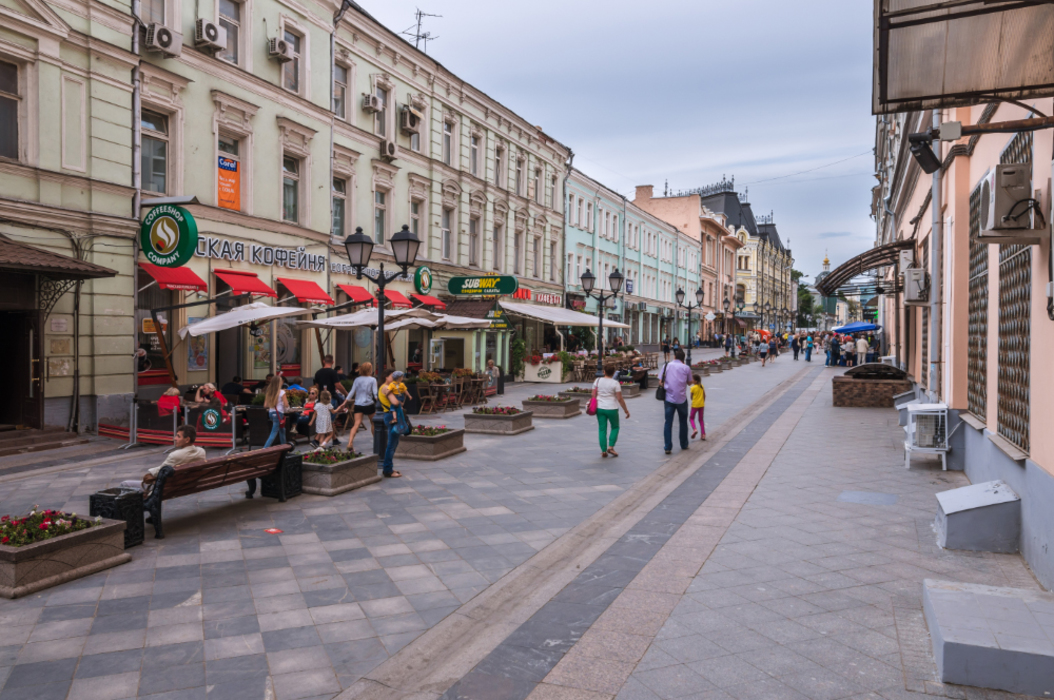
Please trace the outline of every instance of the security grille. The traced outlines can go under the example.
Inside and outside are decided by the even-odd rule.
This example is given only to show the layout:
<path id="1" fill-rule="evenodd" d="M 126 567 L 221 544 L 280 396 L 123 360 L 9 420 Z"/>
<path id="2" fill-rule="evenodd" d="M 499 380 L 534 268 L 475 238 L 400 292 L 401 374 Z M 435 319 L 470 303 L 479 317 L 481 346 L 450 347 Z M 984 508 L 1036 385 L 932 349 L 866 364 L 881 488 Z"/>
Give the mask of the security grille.
<path id="1" fill-rule="evenodd" d="M 980 185 L 970 195 L 969 288 L 968 345 L 968 366 L 967 387 L 968 410 L 982 420 L 986 420 L 987 404 L 987 346 L 988 324 L 988 246 L 978 241 L 980 229 Z"/>
<path id="2" fill-rule="evenodd" d="M 999 253 L 998 388 L 997 415 L 998 433 L 1025 452 L 1030 452 L 1030 366 L 1029 362 L 1032 248 L 1028 245 L 1002 244 Z M 1018 133 L 1003 152 L 1000 161 L 1006 165 L 1032 162 L 1032 133 Z"/>

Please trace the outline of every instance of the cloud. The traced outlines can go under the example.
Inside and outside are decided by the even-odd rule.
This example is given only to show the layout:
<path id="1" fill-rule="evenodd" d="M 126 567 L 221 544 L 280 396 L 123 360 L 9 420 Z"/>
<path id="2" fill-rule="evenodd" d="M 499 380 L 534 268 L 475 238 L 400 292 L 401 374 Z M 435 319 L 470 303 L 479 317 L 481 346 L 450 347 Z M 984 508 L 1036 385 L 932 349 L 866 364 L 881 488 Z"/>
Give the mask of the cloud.
<path id="1" fill-rule="evenodd" d="M 841 238 L 845 237 L 849 237 L 858 235 L 851 232 L 826 232 L 817 234 L 817 238 L 822 239 Z"/>

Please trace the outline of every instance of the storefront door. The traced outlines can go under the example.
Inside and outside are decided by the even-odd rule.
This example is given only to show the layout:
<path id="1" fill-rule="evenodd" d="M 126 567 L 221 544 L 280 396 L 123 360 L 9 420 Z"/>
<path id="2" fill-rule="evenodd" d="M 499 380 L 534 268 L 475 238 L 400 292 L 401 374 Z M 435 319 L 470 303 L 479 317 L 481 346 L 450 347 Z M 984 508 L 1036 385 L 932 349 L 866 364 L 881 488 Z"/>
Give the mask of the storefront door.
<path id="1" fill-rule="evenodd" d="M 0 426 L 18 426 L 28 428 L 43 428 L 43 352 L 41 320 L 39 311 L 21 311 L 17 312 L 0 312 L 0 357 L 5 358 L 0 364 L 0 383 L 9 392 L 7 400 L 0 402 Z"/>

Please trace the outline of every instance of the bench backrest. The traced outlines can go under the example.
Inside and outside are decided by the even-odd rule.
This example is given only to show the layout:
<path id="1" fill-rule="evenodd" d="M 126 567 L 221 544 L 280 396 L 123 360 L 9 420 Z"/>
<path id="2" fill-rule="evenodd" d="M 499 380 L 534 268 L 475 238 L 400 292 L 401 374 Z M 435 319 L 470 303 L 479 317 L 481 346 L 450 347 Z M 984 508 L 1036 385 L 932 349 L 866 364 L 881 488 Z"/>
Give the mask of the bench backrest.
<path id="1" fill-rule="evenodd" d="M 193 463 L 176 466 L 173 473 L 165 482 L 161 500 L 168 500 L 195 493 L 202 492 L 272 474 L 292 447 L 286 444 Z"/>

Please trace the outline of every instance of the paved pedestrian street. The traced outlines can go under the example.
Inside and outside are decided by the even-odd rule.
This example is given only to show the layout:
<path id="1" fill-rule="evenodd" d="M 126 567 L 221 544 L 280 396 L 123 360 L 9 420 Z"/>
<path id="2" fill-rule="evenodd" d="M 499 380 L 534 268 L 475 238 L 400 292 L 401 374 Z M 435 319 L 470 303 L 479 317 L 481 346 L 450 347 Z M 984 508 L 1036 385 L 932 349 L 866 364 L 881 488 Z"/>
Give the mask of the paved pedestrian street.
<path id="1" fill-rule="evenodd" d="M 131 549 L 132 562 L 22 599 L 0 601 L 0 700 L 232 699 L 379 698 L 519 699 L 813 698 L 1010 697 L 938 683 L 920 603 L 923 578 L 1039 588 L 1019 556 L 940 551 L 932 527 L 936 492 L 967 483 L 965 477 L 919 459 L 910 471 L 903 469 L 902 432 L 892 409 L 832 409 L 829 382 L 838 371 L 787 356 L 762 369 L 757 363 L 706 378 L 708 440 L 667 456 L 662 451 L 662 405 L 647 394 L 627 402 L 633 417 L 622 424 L 618 459 L 600 459 L 594 419 L 583 415 L 566 421 L 535 421 L 536 429 L 513 437 L 466 435 L 468 451 L 436 463 L 396 461 L 404 476 L 331 498 L 304 494 L 283 504 L 267 499 L 245 500 L 237 487 L 166 502 L 166 538 Z M 89 494 L 141 473 L 161 460 L 159 449 L 140 450 L 19 473 L 0 472 L 0 512 L 17 514 L 36 504 L 87 513 Z M 556 393 L 556 386 L 516 385 L 491 404 L 514 405 L 534 393 Z M 460 426 L 461 414 L 417 417 L 420 424 Z M 370 437 L 362 433 L 355 447 L 368 451 Z"/>

